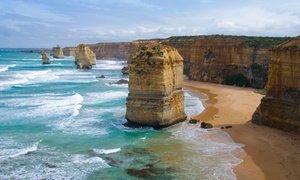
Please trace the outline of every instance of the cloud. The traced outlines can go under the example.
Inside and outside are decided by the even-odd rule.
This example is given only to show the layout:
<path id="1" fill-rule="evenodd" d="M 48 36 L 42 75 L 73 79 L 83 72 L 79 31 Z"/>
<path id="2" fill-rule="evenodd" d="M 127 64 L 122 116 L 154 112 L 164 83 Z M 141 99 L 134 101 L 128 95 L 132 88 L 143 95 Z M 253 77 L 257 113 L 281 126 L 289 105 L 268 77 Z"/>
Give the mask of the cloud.
<path id="1" fill-rule="evenodd" d="M 60 14 L 57 12 L 53 12 L 46 8 L 45 6 L 33 3 L 25 2 L 21 1 L 9 0 L 11 1 L 6 1 L 5 4 L 2 0 L 0 3 L 0 9 L 1 15 L 6 15 L 6 17 L 12 17 L 17 18 L 15 17 L 22 18 L 26 18 L 42 20 L 52 22 L 68 22 L 70 18 L 65 17 L 64 15 Z"/>
<path id="2" fill-rule="evenodd" d="M 289 11 L 282 12 L 270 11 L 270 10 L 257 7 L 243 7 L 245 8 L 232 9 L 228 11 L 222 11 L 216 12 L 218 18 L 213 18 L 212 24 L 216 29 L 221 30 L 228 33 L 242 34 L 242 33 L 254 35 L 273 36 L 283 36 L 281 35 L 290 36 L 295 36 L 293 29 L 300 28 L 300 16 L 296 15 Z"/>
<path id="3" fill-rule="evenodd" d="M 80 43 L 115 42 L 120 41 L 131 41 L 137 39 L 162 38 L 166 38 L 170 36 L 222 34 L 235 35 L 280 36 L 294 36 L 299 35 L 300 21 L 299 0 L 290 0 L 286 2 L 282 0 L 268 0 L 262 1 L 254 0 L 234 1 L 214 0 L 188 0 L 184 1 L 176 0 L 102 0 L 70 0 L 66 1 L 56 0 L 47 1 L 27 0 L 10 0 L 5 2 L 0 0 L 0 34 L 1 38 L 0 47 L 4 47 L 9 43 L 17 47 L 26 46 L 44 46 L 48 43 L 50 48 L 58 44 L 65 46 L 74 46 Z"/>

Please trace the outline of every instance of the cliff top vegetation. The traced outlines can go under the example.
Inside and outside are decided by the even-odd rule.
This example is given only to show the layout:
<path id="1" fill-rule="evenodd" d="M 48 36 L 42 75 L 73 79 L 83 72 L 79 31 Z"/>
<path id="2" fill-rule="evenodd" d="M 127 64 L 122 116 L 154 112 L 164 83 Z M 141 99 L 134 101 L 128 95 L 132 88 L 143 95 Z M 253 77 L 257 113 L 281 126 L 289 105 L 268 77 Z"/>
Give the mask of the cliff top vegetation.
<path id="1" fill-rule="evenodd" d="M 253 47 L 266 47 L 278 45 L 282 43 L 291 39 L 293 37 L 271 37 L 253 36 L 242 36 L 228 35 L 217 34 L 213 35 L 207 35 L 189 36 L 172 36 L 166 39 L 171 40 L 185 39 L 202 38 L 239 38 L 244 39 L 244 43 L 242 44 L 247 45 Z"/>
<path id="2" fill-rule="evenodd" d="M 139 47 L 139 50 L 135 56 L 134 59 L 136 59 L 136 58 L 140 59 L 144 57 L 149 61 L 150 58 L 154 56 L 164 57 L 163 56 L 163 51 L 161 51 L 161 49 L 163 46 L 157 43 L 153 43 L 153 44 L 142 46 Z"/>

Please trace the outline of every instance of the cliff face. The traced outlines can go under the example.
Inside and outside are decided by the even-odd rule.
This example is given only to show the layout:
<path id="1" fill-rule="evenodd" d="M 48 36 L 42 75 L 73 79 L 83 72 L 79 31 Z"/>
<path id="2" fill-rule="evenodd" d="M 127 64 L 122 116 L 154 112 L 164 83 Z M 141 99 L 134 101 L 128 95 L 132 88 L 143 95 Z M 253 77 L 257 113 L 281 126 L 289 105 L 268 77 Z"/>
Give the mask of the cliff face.
<path id="1" fill-rule="evenodd" d="M 64 47 L 63 50 L 63 54 L 66 56 L 75 56 L 75 54 L 76 48 L 74 47 Z"/>
<path id="2" fill-rule="evenodd" d="M 270 49 L 272 42 L 267 45 L 257 45 L 248 43 L 250 37 L 234 36 L 217 36 L 180 37 L 171 37 L 167 39 L 141 40 L 134 41 L 130 44 L 129 53 L 129 62 L 132 54 L 138 47 L 149 43 L 156 42 L 176 48 L 182 56 L 184 60 L 184 73 L 192 80 L 217 83 L 232 84 L 232 85 L 241 82 L 240 86 L 249 86 L 257 88 L 263 88 L 267 80 L 268 64 L 271 56 Z M 271 38 L 261 38 L 263 41 L 272 40 Z"/>
<path id="3" fill-rule="evenodd" d="M 50 60 L 47 55 L 45 51 L 43 51 L 41 52 L 43 64 L 51 64 Z"/>
<path id="4" fill-rule="evenodd" d="M 51 51 L 50 50 L 50 55 L 54 57 L 52 58 L 63 59 L 64 57 L 64 56 L 62 48 L 58 45 L 56 46 L 58 47 L 53 47 Z"/>
<path id="5" fill-rule="evenodd" d="M 169 47 L 160 45 L 156 43 L 146 46 L 141 47 L 139 51 L 134 55 L 129 66 L 129 94 L 127 98 L 127 104 L 126 117 L 129 122 L 156 127 L 172 125 L 173 124 L 185 120 L 186 116 L 184 112 L 184 96 L 182 88 L 183 84 L 183 60 L 176 49 Z"/>
<path id="6" fill-rule="evenodd" d="M 92 44 L 88 45 L 91 50 L 96 54 L 96 58 L 99 60 L 105 59 L 110 60 L 117 60 L 121 59 L 123 60 L 127 60 L 127 56 L 129 45 L 130 43 L 125 42 L 122 42 L 118 43 L 104 43 Z"/>
<path id="7" fill-rule="evenodd" d="M 94 52 L 90 50 L 90 49 L 87 45 L 83 44 L 79 44 L 81 45 L 78 45 L 75 51 L 75 64 L 76 64 L 78 69 L 92 69 L 92 65 L 95 65 L 96 63 L 96 57 Z"/>
<path id="8" fill-rule="evenodd" d="M 293 131 L 300 134 L 300 36 L 297 37 L 278 46 L 272 49 L 272 55 L 270 63 L 269 78 L 266 87 L 267 93 L 265 97 L 261 100 L 261 104 L 253 115 L 252 122 L 262 124 L 273 127 L 283 130 L 288 131 Z"/>

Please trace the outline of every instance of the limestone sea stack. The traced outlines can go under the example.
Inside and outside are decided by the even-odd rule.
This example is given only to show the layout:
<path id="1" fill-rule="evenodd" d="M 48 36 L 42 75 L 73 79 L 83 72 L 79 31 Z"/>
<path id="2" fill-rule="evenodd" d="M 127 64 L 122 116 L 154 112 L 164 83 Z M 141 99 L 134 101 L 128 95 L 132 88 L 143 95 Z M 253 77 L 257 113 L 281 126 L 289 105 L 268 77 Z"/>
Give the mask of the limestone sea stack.
<path id="1" fill-rule="evenodd" d="M 75 64 L 76 64 L 78 69 L 92 69 L 92 65 L 95 65 L 96 63 L 96 57 L 95 53 L 91 50 L 90 49 L 87 45 L 83 44 L 79 44 L 81 45 L 78 45 L 75 51 Z"/>
<path id="2" fill-rule="evenodd" d="M 75 56 L 75 53 L 76 47 L 64 47 L 63 50 L 63 54 L 66 56 Z"/>
<path id="3" fill-rule="evenodd" d="M 126 112 L 126 119 L 133 124 L 150 126 L 155 127 L 165 127 L 187 119 L 184 110 L 184 93 L 182 89 L 183 85 L 183 59 L 176 49 L 168 46 L 163 46 L 157 43 L 156 43 L 141 47 L 133 57 L 129 67 L 129 93 L 126 104 L 127 107 Z"/>
<path id="4" fill-rule="evenodd" d="M 253 115 L 252 120 L 254 123 L 261 124 L 276 128 L 287 131 L 291 131 L 300 134 L 300 36 L 298 36 L 289 41 L 275 47 L 272 50 L 268 76 L 268 81 L 266 87 L 266 97 L 262 98 L 261 103 Z"/>
<path id="5" fill-rule="evenodd" d="M 45 51 L 43 51 L 41 52 L 43 64 L 51 64 L 50 60 L 47 55 Z"/>
<path id="6" fill-rule="evenodd" d="M 64 57 L 63 51 L 61 47 L 58 45 L 56 46 L 58 47 L 53 47 L 51 51 L 50 50 L 50 55 L 54 57 L 53 58 L 59 59 L 63 59 Z"/>

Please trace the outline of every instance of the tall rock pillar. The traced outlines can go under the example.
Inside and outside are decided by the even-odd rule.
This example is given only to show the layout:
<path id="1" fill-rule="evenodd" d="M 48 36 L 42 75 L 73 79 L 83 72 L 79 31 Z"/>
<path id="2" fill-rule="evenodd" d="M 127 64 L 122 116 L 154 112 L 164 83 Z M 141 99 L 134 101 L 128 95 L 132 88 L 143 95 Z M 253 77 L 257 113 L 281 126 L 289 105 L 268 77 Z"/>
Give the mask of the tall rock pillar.
<path id="1" fill-rule="evenodd" d="M 253 115 L 252 120 L 255 123 L 263 124 L 269 126 L 283 130 L 288 131 L 292 131 L 300 134 L 300 36 L 297 37 L 278 46 L 272 49 L 272 53 L 271 58 L 269 69 L 268 80 L 266 87 L 267 92 L 266 96 L 262 98 L 261 103 Z"/>
<path id="2" fill-rule="evenodd" d="M 41 52 L 43 64 L 51 64 L 50 59 L 48 57 L 46 52 L 44 51 Z"/>
<path id="3" fill-rule="evenodd" d="M 91 50 L 90 49 L 87 45 L 83 44 L 79 44 L 76 49 L 75 52 L 75 64 L 76 64 L 78 69 L 92 69 L 92 65 L 95 65 L 96 63 L 96 57 L 95 53 Z"/>
<path id="4" fill-rule="evenodd" d="M 126 117 L 129 122 L 141 125 L 160 127 L 171 125 L 186 119 L 186 115 L 184 111 L 184 93 L 182 89 L 183 83 L 183 59 L 175 48 L 160 45 L 156 43 L 141 47 L 134 56 L 129 67 L 129 94 L 127 98 L 126 108 Z"/>
<path id="5" fill-rule="evenodd" d="M 58 47 L 53 47 L 51 51 L 50 50 L 50 55 L 54 57 L 53 58 L 59 59 L 63 59 L 64 57 L 63 51 L 61 47 L 58 45 L 56 46 Z"/>

